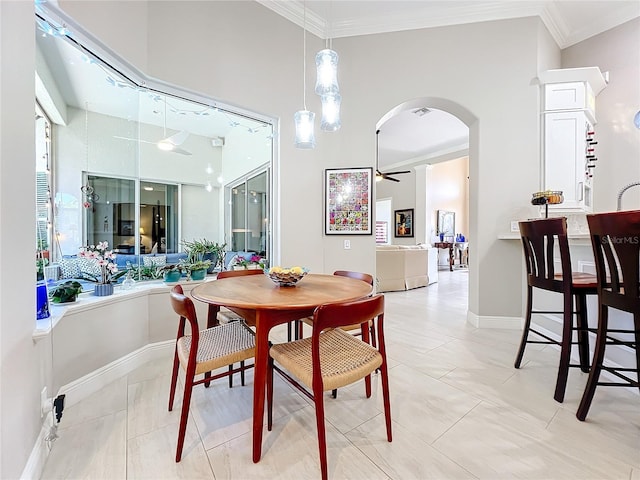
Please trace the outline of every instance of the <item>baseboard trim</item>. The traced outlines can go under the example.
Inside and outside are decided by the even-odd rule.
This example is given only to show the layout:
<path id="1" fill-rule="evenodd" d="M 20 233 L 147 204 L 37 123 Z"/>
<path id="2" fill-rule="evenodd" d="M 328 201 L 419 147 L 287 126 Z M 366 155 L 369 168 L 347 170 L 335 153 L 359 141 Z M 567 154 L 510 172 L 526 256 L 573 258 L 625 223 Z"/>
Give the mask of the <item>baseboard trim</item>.
<path id="1" fill-rule="evenodd" d="M 46 461 L 50 451 L 50 447 L 46 439 L 49 434 L 50 434 L 53 423 L 53 416 L 52 412 L 49 412 L 42 423 L 40 432 L 22 473 L 20 479 L 28 480 L 41 478 Z"/>
<path id="2" fill-rule="evenodd" d="M 522 329 L 524 324 L 524 319 L 521 317 L 493 316 L 480 316 L 470 311 L 467 311 L 467 322 L 477 328 L 511 329 Z"/>
<path id="3" fill-rule="evenodd" d="M 61 387 L 57 394 L 65 394 L 65 408 L 74 405 L 92 394 L 99 391 L 105 386 L 150 361 L 165 358 L 173 354 L 175 340 L 170 340 L 147 345 L 116 360 L 72 382 Z M 45 463 L 48 457 L 50 449 L 46 438 L 50 433 L 53 422 L 53 415 L 50 411 L 42 424 L 41 430 L 20 478 L 25 479 L 34 479 L 41 478 Z"/>
<path id="4" fill-rule="evenodd" d="M 165 358 L 171 355 L 175 344 L 175 340 L 171 340 L 147 345 L 116 360 L 72 382 L 61 387 L 58 394 L 65 394 L 65 406 L 67 407 L 75 404 L 92 394 L 97 392 L 105 386 L 148 362 L 156 359 Z"/>

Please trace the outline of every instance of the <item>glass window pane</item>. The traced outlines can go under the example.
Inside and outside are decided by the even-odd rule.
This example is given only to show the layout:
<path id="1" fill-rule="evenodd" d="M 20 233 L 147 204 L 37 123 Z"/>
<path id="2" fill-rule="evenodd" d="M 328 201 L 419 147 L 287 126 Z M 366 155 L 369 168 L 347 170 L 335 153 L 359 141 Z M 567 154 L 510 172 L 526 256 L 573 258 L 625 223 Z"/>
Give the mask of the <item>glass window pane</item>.
<path id="1" fill-rule="evenodd" d="M 136 218 L 135 197 L 135 180 L 104 177 L 93 175 L 88 175 L 86 185 L 93 189 L 93 192 L 88 200 L 90 206 L 85 206 L 87 233 L 87 244 L 94 245 L 102 241 L 107 241 L 110 247 L 120 254 L 130 254 L 134 260 L 136 237 L 135 222 Z"/>
<path id="2" fill-rule="evenodd" d="M 178 200 L 178 186 L 144 181 L 140 181 L 140 226 L 138 232 L 140 236 L 140 253 L 174 253 L 178 251 L 178 214 L 177 210 Z"/>

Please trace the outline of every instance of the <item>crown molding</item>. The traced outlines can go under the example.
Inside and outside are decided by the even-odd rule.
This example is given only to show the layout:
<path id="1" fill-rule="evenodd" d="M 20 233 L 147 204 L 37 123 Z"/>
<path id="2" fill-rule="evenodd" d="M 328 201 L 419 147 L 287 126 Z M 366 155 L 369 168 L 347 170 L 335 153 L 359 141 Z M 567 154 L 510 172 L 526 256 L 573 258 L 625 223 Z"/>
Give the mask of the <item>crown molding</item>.
<path id="1" fill-rule="evenodd" d="M 331 31 L 331 38 L 336 38 L 402 31 L 536 16 L 540 18 L 560 48 L 563 49 L 640 16 L 640 2 L 611 2 L 616 8 L 612 8 L 610 14 L 594 18 L 588 23 L 582 24 L 579 29 L 573 29 L 564 17 L 557 0 L 511 1 L 495 1 L 447 2 L 415 2 L 415 8 L 379 15 L 365 13 L 356 17 L 338 19 L 330 23 L 324 18 L 308 8 L 306 10 L 306 30 L 322 39 L 327 39 L 327 32 Z M 298 0 L 255 0 L 260 4 L 298 25 L 303 27 L 305 10 L 304 3 Z"/>

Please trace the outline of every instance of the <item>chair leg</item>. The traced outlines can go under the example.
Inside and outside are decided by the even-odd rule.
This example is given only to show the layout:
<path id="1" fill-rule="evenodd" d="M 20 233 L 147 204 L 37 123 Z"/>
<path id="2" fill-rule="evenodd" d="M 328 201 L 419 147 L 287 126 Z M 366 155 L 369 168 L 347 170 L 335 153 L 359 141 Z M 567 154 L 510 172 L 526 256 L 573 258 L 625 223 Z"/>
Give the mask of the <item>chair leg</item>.
<path id="1" fill-rule="evenodd" d="M 272 431 L 272 420 L 273 398 L 273 374 L 274 362 L 273 358 L 269 357 L 268 362 L 266 385 L 267 407 L 267 423 L 268 431 Z"/>
<path id="2" fill-rule="evenodd" d="M 600 304 L 599 313 L 598 326 L 595 349 L 591 369 L 583 395 L 576 414 L 578 420 L 583 421 L 585 420 L 591 404 L 600 375 L 606 347 L 606 337 L 608 326 L 608 307 Z"/>
<path id="3" fill-rule="evenodd" d="M 189 410 L 193 384 L 193 379 L 195 371 L 195 366 L 189 366 L 186 373 L 185 385 L 181 415 L 176 453 L 176 463 L 180 462 L 183 449 Z"/>
<path id="4" fill-rule="evenodd" d="M 527 342 L 531 321 L 532 313 L 532 287 L 528 285 L 527 290 L 527 304 L 526 311 L 525 324 L 523 330 L 522 337 L 519 348 L 514 365 L 516 369 L 520 368 L 525 349 Z"/>
<path id="5" fill-rule="evenodd" d="M 174 358 L 172 370 L 172 374 L 169 400 L 168 411 L 172 411 L 173 407 L 177 382 L 178 373 L 179 365 L 179 360 L 177 352 L 177 347 L 174 354 Z"/>
<path id="6" fill-rule="evenodd" d="M 244 386 L 245 386 L 245 362 L 243 359 L 240 363 L 241 369 L 240 376 L 241 374 L 241 385 Z"/>
<path id="7" fill-rule="evenodd" d="M 578 345 L 581 371 L 585 373 L 589 372 L 590 363 L 589 354 L 589 338 L 588 325 L 587 310 L 586 295 L 581 293 L 575 295 L 576 311 L 576 324 L 578 331 Z"/>
<path id="8" fill-rule="evenodd" d="M 638 388 L 640 391 L 640 314 L 634 314 L 635 334 L 635 342 L 636 364 L 636 371 L 638 382 Z"/>
<path id="9" fill-rule="evenodd" d="M 316 414 L 316 419 L 318 438 L 319 453 L 321 470 L 321 476 L 322 480 L 328 480 L 328 474 L 327 457 L 326 448 L 326 437 L 324 413 L 324 401 L 322 389 L 314 389 L 314 399 Z"/>
<path id="10" fill-rule="evenodd" d="M 374 346 L 372 347 L 377 348 L 377 344 L 374 324 L 372 323 L 370 327 L 370 336 L 371 346 Z"/>
<path id="11" fill-rule="evenodd" d="M 561 343 L 561 350 L 554 399 L 562 404 L 564 399 L 568 375 L 572 342 L 573 310 L 573 297 L 569 295 L 564 299 L 563 320 L 563 327 Z"/>
<path id="12" fill-rule="evenodd" d="M 383 401 L 385 414 L 385 419 L 387 435 L 388 442 L 392 442 L 392 430 L 391 413 L 390 404 L 389 385 L 388 372 L 387 368 L 386 361 L 384 361 L 380 368 L 382 384 Z"/>
<path id="13" fill-rule="evenodd" d="M 371 396 L 371 375 L 369 374 L 364 378 L 365 382 L 365 390 L 366 398 L 370 398 Z"/>
<path id="14" fill-rule="evenodd" d="M 337 389 L 333 389 L 331 393 L 331 397 L 335 399 L 336 397 L 337 399 L 337 394 L 338 390 Z"/>
<path id="15" fill-rule="evenodd" d="M 233 364 L 230 364 L 228 367 L 229 374 L 228 376 L 229 388 L 232 388 L 233 386 L 233 374 L 231 373 L 233 369 Z"/>

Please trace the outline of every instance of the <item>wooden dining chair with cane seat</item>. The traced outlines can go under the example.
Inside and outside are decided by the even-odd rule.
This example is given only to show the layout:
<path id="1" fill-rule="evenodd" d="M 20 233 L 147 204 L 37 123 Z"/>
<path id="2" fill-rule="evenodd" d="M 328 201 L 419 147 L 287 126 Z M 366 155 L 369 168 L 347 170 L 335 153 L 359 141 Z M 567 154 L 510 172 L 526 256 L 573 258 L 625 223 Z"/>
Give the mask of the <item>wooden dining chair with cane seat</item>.
<path id="1" fill-rule="evenodd" d="M 334 275 L 347 277 L 357 279 L 365 282 L 373 286 L 374 282 L 374 278 L 370 274 L 353 271 L 342 270 L 338 270 L 333 273 Z M 303 323 L 309 326 L 312 326 L 312 317 L 302 319 L 299 328 L 297 338 L 298 339 L 303 337 L 302 325 Z M 350 331 L 359 336 L 361 333 L 359 324 L 340 327 L 344 330 Z M 370 322 L 369 337 L 366 341 L 371 343 L 372 346 L 376 346 L 375 332 L 374 331 L 372 322 Z"/>
<path id="2" fill-rule="evenodd" d="M 380 368 L 383 402 L 385 415 L 387 440 L 392 442 L 392 433 L 389 394 L 389 385 L 384 332 L 384 296 L 379 294 L 372 297 L 350 302 L 322 305 L 316 308 L 313 318 L 313 331 L 311 337 L 281 344 L 276 344 L 271 347 L 267 374 L 267 403 L 268 415 L 267 422 L 268 430 L 272 430 L 273 390 L 273 373 L 276 369 L 282 376 L 312 400 L 315 404 L 319 451 L 322 479 L 328 479 L 323 392 L 343 387 L 361 379 L 365 379 L 365 392 L 368 399 L 371 395 L 371 373 Z M 368 329 L 372 318 L 377 335 L 378 347 L 374 347 L 340 328 L 348 325 L 359 324 L 363 333 Z"/>
<path id="3" fill-rule="evenodd" d="M 576 415 L 579 420 L 584 421 L 590 408 L 597 386 L 640 387 L 640 210 L 610 213 L 587 215 L 596 266 L 598 302 L 598 325 L 592 366 L 583 395 Z M 624 346 L 634 350 L 636 366 L 632 368 L 616 365 L 609 361 L 605 364 L 605 350 L 607 345 Z M 609 328 L 609 309 L 625 312 L 632 317 L 632 324 L 625 328 Z M 600 376 L 603 371 L 616 378 L 612 381 L 601 381 Z"/>
<path id="4" fill-rule="evenodd" d="M 566 218 L 562 217 L 531 220 L 519 223 L 524 253 L 527 275 L 527 300 L 524 330 L 514 366 L 520 368 L 524 353 L 527 344 L 554 344 L 560 346 L 560 358 L 554 396 L 555 401 L 563 402 L 570 367 L 580 367 L 583 372 L 589 372 L 589 346 L 586 295 L 596 295 L 596 275 L 573 272 L 568 244 Z M 533 314 L 557 314 L 562 313 L 562 333 L 559 341 L 542 332 L 531 324 Z M 562 294 L 563 311 L 533 310 L 533 288 Z M 578 343 L 579 364 L 570 363 L 572 345 Z M 556 272 L 554 254 L 556 245 L 559 252 L 561 271 Z M 534 334 L 544 340 L 529 339 L 530 334 Z M 573 339 L 573 331 L 577 331 L 577 343 Z M 574 325 L 573 316 L 577 319 Z"/>
<path id="5" fill-rule="evenodd" d="M 196 376 L 255 357 L 255 334 L 243 321 L 238 321 L 214 326 L 201 331 L 199 330 L 195 307 L 191 299 L 185 296 L 181 286 L 177 285 L 171 290 L 170 299 L 173 310 L 179 315 L 179 321 L 172 372 L 168 410 L 172 412 L 179 369 L 181 366 L 185 373 L 184 390 L 175 461 L 181 460 L 193 386 L 237 373 L 253 367 L 253 364 L 245 366 L 243 362 L 240 368 L 227 370 L 212 376 L 196 380 Z M 190 334 L 185 330 L 188 323 Z"/>

